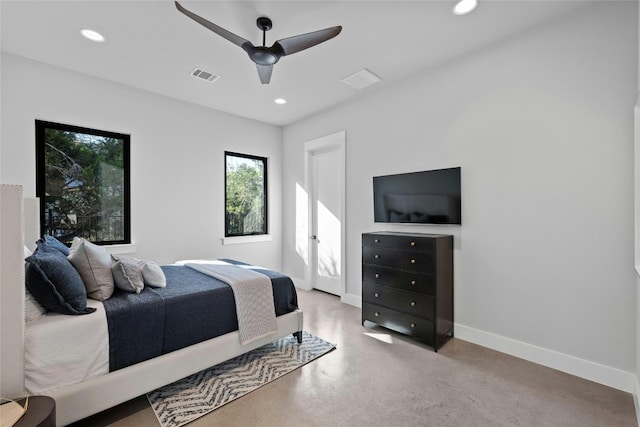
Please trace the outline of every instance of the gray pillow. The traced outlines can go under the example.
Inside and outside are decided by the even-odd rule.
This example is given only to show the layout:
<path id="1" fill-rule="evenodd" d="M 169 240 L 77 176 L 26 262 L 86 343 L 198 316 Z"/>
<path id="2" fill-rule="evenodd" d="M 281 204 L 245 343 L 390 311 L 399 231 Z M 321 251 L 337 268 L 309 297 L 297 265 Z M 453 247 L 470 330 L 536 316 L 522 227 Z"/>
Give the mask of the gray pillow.
<path id="1" fill-rule="evenodd" d="M 166 277 L 163 271 L 159 265 L 155 262 L 151 261 L 146 261 L 143 266 L 142 271 L 143 278 L 144 284 L 153 287 L 166 287 Z"/>
<path id="2" fill-rule="evenodd" d="M 25 282 L 27 289 L 40 304 L 48 310 L 63 314 L 77 315 L 90 313 L 96 310 L 95 308 L 87 307 L 86 302 L 87 296 L 84 284 L 79 274 L 63 254 L 58 250 L 48 247 L 42 243 L 39 243 L 34 253 L 26 259 Z"/>
<path id="3" fill-rule="evenodd" d="M 84 239 L 76 237 L 73 240 L 68 259 L 78 271 L 84 282 L 88 297 L 100 301 L 104 301 L 112 296 L 114 289 L 114 280 L 112 274 L 111 264 L 112 264 L 110 255 L 105 248 L 94 244 Z"/>
<path id="4" fill-rule="evenodd" d="M 143 270 L 144 262 L 135 258 L 130 258 L 118 257 L 111 255 L 112 261 L 112 270 L 114 282 L 116 287 L 124 291 L 134 293 L 140 293 L 144 287 L 144 283 L 142 271 Z"/>

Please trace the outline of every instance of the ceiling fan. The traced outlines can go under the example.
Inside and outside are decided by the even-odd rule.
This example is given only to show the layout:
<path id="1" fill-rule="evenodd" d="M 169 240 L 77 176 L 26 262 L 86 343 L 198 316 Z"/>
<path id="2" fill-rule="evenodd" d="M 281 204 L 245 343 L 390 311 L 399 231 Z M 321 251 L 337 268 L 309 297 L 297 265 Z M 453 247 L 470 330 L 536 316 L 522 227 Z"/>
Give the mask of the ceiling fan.
<path id="1" fill-rule="evenodd" d="M 267 84 L 270 82 L 273 66 L 282 56 L 290 55 L 314 46 L 330 39 L 338 35 L 342 31 L 342 26 L 336 26 L 313 32 L 294 36 L 278 40 L 270 47 L 266 47 L 266 32 L 272 28 L 272 20 L 266 17 L 259 17 L 256 23 L 258 28 L 263 31 L 263 46 L 254 46 L 250 41 L 238 36 L 219 26 L 205 19 L 186 9 L 175 0 L 175 5 L 179 11 L 200 24 L 217 34 L 240 47 L 247 53 L 252 61 L 256 64 L 259 77 L 262 84 Z"/>

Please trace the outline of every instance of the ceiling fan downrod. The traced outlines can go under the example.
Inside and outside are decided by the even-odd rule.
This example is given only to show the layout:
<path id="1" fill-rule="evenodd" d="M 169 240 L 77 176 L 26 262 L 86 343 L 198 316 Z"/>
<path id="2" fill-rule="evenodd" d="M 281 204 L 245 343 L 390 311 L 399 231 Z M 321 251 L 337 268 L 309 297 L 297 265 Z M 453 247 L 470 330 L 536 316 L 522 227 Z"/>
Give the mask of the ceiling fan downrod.
<path id="1" fill-rule="evenodd" d="M 258 17 L 256 23 L 258 28 L 263 31 L 263 47 L 266 47 L 266 32 L 272 29 L 272 22 L 270 18 L 266 17 Z"/>

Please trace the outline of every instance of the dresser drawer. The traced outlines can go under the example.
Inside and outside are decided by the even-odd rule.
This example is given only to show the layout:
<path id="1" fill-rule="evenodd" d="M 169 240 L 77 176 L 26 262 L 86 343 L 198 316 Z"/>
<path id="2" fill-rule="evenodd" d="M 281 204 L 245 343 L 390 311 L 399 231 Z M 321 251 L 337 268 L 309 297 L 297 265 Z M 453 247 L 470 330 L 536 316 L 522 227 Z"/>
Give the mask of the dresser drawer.
<path id="1" fill-rule="evenodd" d="M 379 285 L 365 283 L 363 286 L 363 301 L 388 307 L 411 315 L 433 319 L 434 317 L 434 297 L 401 290 Z"/>
<path id="2" fill-rule="evenodd" d="M 368 303 L 363 303 L 362 314 L 364 322 L 365 319 L 401 333 L 425 340 L 429 343 L 433 343 L 434 339 L 434 323 L 430 320 L 409 315 L 384 307 Z"/>
<path id="3" fill-rule="evenodd" d="M 393 236 L 378 234 L 362 234 L 362 244 L 365 245 L 379 247 L 387 247 L 391 248 L 394 247 L 394 238 Z"/>
<path id="4" fill-rule="evenodd" d="M 433 273 L 434 269 L 434 258 L 433 254 L 429 253 L 416 252 L 379 247 L 363 246 L 362 251 L 363 263 L 379 265 L 384 266 L 428 273 Z"/>
<path id="5" fill-rule="evenodd" d="M 362 269 L 362 278 L 364 282 L 388 286 L 428 295 L 435 295 L 435 276 L 431 274 L 422 274 L 415 272 L 397 270 L 389 267 L 367 264 L 363 264 Z"/>
<path id="6" fill-rule="evenodd" d="M 414 236 L 395 236 L 394 243 L 394 247 L 398 249 L 427 252 L 434 252 L 435 248 L 435 239 L 431 238 L 420 237 Z"/>
<path id="7" fill-rule="evenodd" d="M 435 268 L 434 254 L 428 253 L 416 252 L 401 250 L 395 250 L 395 258 L 393 262 L 394 267 L 407 270 L 418 271 L 426 273 L 433 273 Z"/>
<path id="8" fill-rule="evenodd" d="M 393 267 L 393 262 L 395 251 L 391 248 L 380 247 L 366 246 L 362 246 L 362 258 L 363 263 L 366 263 L 386 266 Z"/>

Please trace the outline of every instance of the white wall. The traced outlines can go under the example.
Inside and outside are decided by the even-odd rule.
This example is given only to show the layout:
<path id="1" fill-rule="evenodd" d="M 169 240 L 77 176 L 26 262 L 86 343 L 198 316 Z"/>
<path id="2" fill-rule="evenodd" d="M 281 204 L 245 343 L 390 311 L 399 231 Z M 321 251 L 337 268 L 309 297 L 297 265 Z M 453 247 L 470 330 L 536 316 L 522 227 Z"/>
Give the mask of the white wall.
<path id="1" fill-rule="evenodd" d="M 2 126 L 0 182 L 24 185 L 25 197 L 35 197 L 35 119 L 45 120 L 116 132 L 131 134 L 131 167 L 132 233 L 137 249 L 136 257 L 167 263 L 180 259 L 199 257 L 230 257 L 274 268 L 281 268 L 281 128 L 213 110 L 7 54 L 3 54 L 1 65 L 1 114 Z M 269 207 L 270 230 L 273 241 L 222 246 L 221 239 L 224 235 L 224 150 L 229 150 L 268 157 Z"/>
<path id="2" fill-rule="evenodd" d="M 284 240 L 283 267 L 288 274 L 301 276 L 304 265 L 295 248 L 295 185 L 304 183 L 303 142 L 345 129 L 347 141 L 346 273 L 347 293 L 361 295 L 361 233 L 382 229 L 447 233 L 455 235 L 455 313 L 456 335 L 630 391 L 635 363 L 635 287 L 633 267 L 633 107 L 637 90 L 637 4 L 633 2 L 592 2 L 577 13 L 418 76 L 399 85 L 374 89 L 358 100 L 284 127 Z M 371 176 L 453 166 L 462 166 L 462 227 L 386 226 L 373 223 Z"/>

